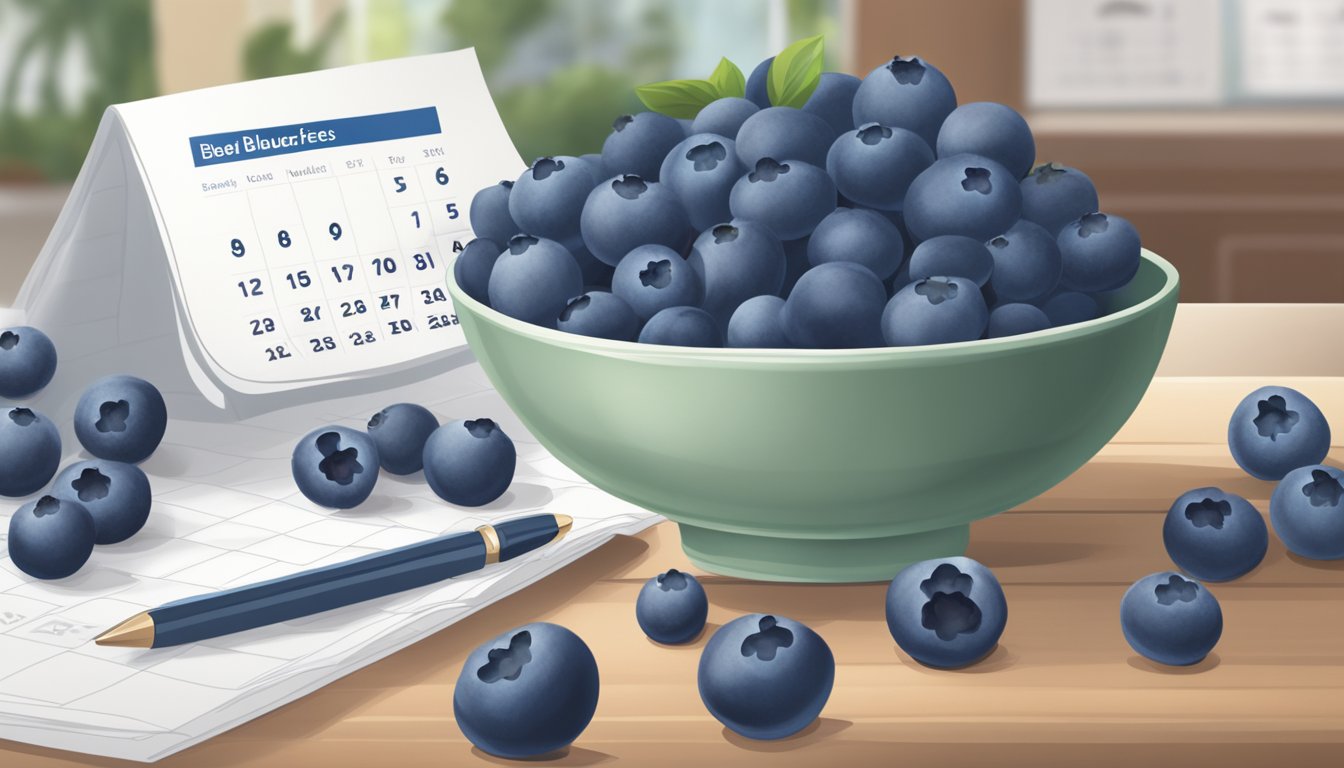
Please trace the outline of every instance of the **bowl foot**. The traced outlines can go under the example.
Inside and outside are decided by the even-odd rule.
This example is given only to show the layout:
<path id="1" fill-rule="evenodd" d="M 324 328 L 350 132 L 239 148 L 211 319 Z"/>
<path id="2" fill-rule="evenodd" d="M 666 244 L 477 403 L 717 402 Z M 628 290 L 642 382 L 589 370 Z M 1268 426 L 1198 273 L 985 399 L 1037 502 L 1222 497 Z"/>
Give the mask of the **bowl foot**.
<path id="1" fill-rule="evenodd" d="M 907 565 L 926 559 L 964 554 L 969 540 L 969 524 L 890 537 L 859 539 L 823 539 L 789 538 L 736 533 L 679 524 L 684 551 L 696 566 L 716 574 L 765 581 L 839 583 L 888 581 Z"/>

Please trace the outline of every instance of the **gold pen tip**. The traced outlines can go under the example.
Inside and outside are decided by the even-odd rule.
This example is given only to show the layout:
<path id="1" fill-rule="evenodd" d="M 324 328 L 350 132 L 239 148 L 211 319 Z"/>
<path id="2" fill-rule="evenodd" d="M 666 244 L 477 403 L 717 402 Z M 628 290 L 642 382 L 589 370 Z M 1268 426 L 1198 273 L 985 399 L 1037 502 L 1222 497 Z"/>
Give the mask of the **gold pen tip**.
<path id="1" fill-rule="evenodd" d="M 556 539 L 563 537 L 571 530 L 574 521 L 572 517 L 564 514 L 554 514 L 558 530 L 557 529 Z"/>
<path id="2" fill-rule="evenodd" d="M 154 621 L 148 612 L 135 615 L 106 631 L 95 638 L 95 644 L 103 646 L 149 648 L 153 645 L 155 630 Z"/>

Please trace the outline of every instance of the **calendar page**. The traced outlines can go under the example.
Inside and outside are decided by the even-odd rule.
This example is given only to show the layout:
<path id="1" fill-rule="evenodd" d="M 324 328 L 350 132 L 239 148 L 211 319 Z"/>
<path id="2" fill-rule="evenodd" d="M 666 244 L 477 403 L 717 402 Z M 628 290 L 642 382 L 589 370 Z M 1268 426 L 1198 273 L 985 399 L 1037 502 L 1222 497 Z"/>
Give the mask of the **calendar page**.
<path id="1" fill-rule="evenodd" d="M 465 344 L 444 283 L 449 257 L 471 238 L 468 215 L 473 192 L 501 179 L 517 177 L 523 167 L 490 98 L 472 50 L 362 65 L 195 91 L 115 107 L 142 170 L 161 231 L 178 300 L 178 317 L 210 372 L 231 387 L 252 392 L 394 371 Z"/>

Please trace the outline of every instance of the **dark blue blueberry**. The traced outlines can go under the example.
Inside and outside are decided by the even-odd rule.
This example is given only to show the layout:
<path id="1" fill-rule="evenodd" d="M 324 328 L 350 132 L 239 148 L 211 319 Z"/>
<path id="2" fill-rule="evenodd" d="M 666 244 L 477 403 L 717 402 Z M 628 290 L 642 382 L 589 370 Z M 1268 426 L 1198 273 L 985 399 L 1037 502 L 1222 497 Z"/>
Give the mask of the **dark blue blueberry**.
<path id="1" fill-rule="evenodd" d="M 604 263 L 591 254 L 584 242 L 580 240 L 565 245 L 579 265 L 585 290 L 592 289 L 606 290 L 610 288 L 611 280 L 614 273 L 614 266 Z"/>
<path id="2" fill-rule="evenodd" d="M 53 483 L 51 494 L 63 500 L 74 501 L 83 506 L 92 517 L 95 529 L 95 543 L 101 545 L 114 544 L 128 539 L 140 530 L 147 520 L 152 504 L 151 486 L 145 473 L 136 465 L 107 460 L 80 461 L 62 470 Z"/>
<path id="3" fill-rule="evenodd" d="M 865 78 L 854 96 L 853 113 L 855 126 L 873 122 L 884 125 L 904 128 L 917 134 L 931 147 L 935 145 L 939 130 L 946 117 L 957 107 L 956 94 L 948 79 L 934 66 L 917 57 L 897 57 L 875 69 Z"/>
<path id="4" fill-rule="evenodd" d="M 505 758 L 521 759 L 545 755 L 568 746 L 582 733 L 594 715 L 599 695 L 599 672 L 594 656 L 584 641 L 568 629 L 551 623 L 532 623 L 507 632 L 472 651 L 465 663 L 453 692 L 454 719 L 465 736 L 482 751 Z"/>
<path id="5" fill-rule="evenodd" d="M 792 346 L 784 329 L 782 319 L 782 312 L 785 300 L 776 295 L 760 295 L 744 301 L 734 312 L 727 326 L 726 346 L 738 348 L 788 348 Z"/>
<path id="6" fill-rule="evenodd" d="M 561 312 L 557 321 L 558 330 L 579 335 L 623 341 L 635 341 L 641 326 L 641 320 L 627 302 L 609 291 L 591 290 L 571 300 Z"/>
<path id="7" fill-rule="evenodd" d="M 509 210 L 509 197 L 515 182 L 508 180 L 503 180 L 495 184 L 484 188 L 477 192 L 471 204 L 469 216 L 472 229 L 476 237 L 500 243 L 504 242 L 522 230 L 514 221 Z"/>
<path id="8" fill-rule="evenodd" d="M 992 160 L 974 155 L 961 155 L 937 160 L 911 183 L 904 200 L 903 215 L 910 232 L 919 242 L 941 235 L 962 235 L 983 241 L 1007 230 L 1018 220 L 1021 209 L 1021 195 L 1017 180 L 1003 166 Z"/>
<path id="9" fill-rule="evenodd" d="M 1040 225 L 1050 232 L 1057 234 L 1065 225 L 1099 209 L 1098 193 L 1089 177 L 1077 169 L 1054 163 L 1045 163 L 1034 168 L 1020 183 L 1022 198 L 1022 217 Z"/>
<path id="10" fill-rule="evenodd" d="M 61 579 L 74 574 L 86 563 L 92 552 L 95 542 L 95 524 L 88 510 L 78 502 L 45 495 L 20 507 L 11 517 L 8 534 L 8 551 L 12 563 L 28 575 L 41 579 Z"/>
<path id="11" fill-rule="evenodd" d="M 1070 291 L 1060 291 L 1052 295 L 1040 305 L 1050 321 L 1052 327 L 1058 327 L 1096 319 L 1101 313 L 1100 308 L 1095 299 L 1087 294 Z"/>
<path id="12" fill-rule="evenodd" d="M 1191 490 L 1177 498 L 1170 508 L 1164 521 L 1163 538 L 1167 552 L 1175 564 L 1191 576 L 1202 581 L 1225 581 L 1238 578 L 1254 569 L 1262 560 L 1267 551 L 1268 535 L 1267 527 L 1259 511 L 1243 497 L 1210 487 Z"/>
<path id="13" fill-rule="evenodd" d="M 989 313 L 979 287 L 972 281 L 958 277 L 931 277 L 918 279 L 901 289 L 887 302 L 881 318 L 882 334 L 887 344 L 893 346 L 911 346 L 979 340 L 985 334 Z"/>
<path id="14" fill-rule="evenodd" d="M 1058 234 L 1057 242 L 1063 263 L 1060 285 L 1067 289 L 1092 293 L 1117 289 L 1127 284 L 1137 272 L 1141 258 L 1141 243 L 1139 234 L 1128 221 L 1120 217 L 1099 212 L 1086 214 L 1079 219 L 1066 225 Z"/>
<path id="15" fill-rule="evenodd" d="M 622 115 L 613 122 L 613 129 L 604 142 L 602 150 L 603 167 L 606 177 L 633 174 L 652 182 L 658 182 L 661 163 L 670 150 L 686 137 L 685 131 L 678 121 L 668 116 L 653 112 L 641 112 L 633 115 Z"/>
<path id="16" fill-rule="evenodd" d="M 960 154 L 972 154 L 990 158 L 1004 166 L 1016 180 L 1028 175 L 1035 158 L 1035 142 L 1029 126 L 1020 114 L 1008 106 L 993 102 L 976 102 L 959 106 L 947 116 L 938 133 L 936 150 L 939 157 L 950 157 Z"/>
<path id="17" fill-rule="evenodd" d="M 693 575 L 672 569 L 649 580 L 641 590 L 636 602 L 636 616 L 639 626 L 650 639 L 660 643 L 674 645 L 691 641 L 704 629 L 708 610 L 708 601 L 705 591 Z"/>
<path id="18" fill-rule="evenodd" d="M 908 566 L 898 573 L 889 586 L 886 598 L 886 619 L 889 630 L 899 647 L 919 663 L 935 668 L 957 668 L 973 664 L 988 655 L 995 647 L 1006 625 L 1008 611 L 1004 594 L 998 580 L 990 570 L 976 560 L 959 556 L 924 561 Z"/>
<path id="19" fill-rule="evenodd" d="M 1020 220 L 1004 232 L 989 238 L 986 244 L 993 260 L 992 286 L 1000 302 L 1038 301 L 1051 294 L 1061 282 L 1062 259 L 1058 245 L 1048 231 L 1030 221 Z"/>
<path id="20" fill-rule="evenodd" d="M 860 79 L 852 75 L 834 72 L 823 72 L 820 77 L 819 83 L 802 108 L 803 112 L 811 113 L 823 119 L 832 129 L 832 137 L 853 129 L 855 125 L 853 118 L 853 106 L 854 96 L 861 83 Z"/>
<path id="21" fill-rule="evenodd" d="M 779 292 L 780 297 L 787 298 L 801 277 L 811 267 L 807 254 L 810 236 L 796 239 L 782 241 L 786 263 L 785 278 Z"/>
<path id="22" fill-rule="evenodd" d="M 1177 666 L 1193 665 L 1204 659 L 1220 639 L 1223 625 L 1222 613 L 1218 601 L 1203 585 L 1173 572 L 1167 571 L 1148 575 L 1134 583 L 1125 594 L 1121 603 L 1121 624 L 1125 638 L 1134 650 L 1145 657 L 1162 664 Z"/>
<path id="23" fill-rule="evenodd" d="M 59 465 L 62 447 L 59 431 L 53 422 L 37 411 L 24 407 L 9 407 L 0 410 L 0 495 L 13 497 L 26 496 L 42 488 L 54 475 Z"/>
<path id="24" fill-rule="evenodd" d="M 602 177 L 596 174 L 588 162 L 572 156 L 539 157 L 516 181 L 509 195 L 509 212 L 518 229 L 507 237 L 511 237 L 521 232 L 562 242 L 572 241 L 580 237 L 579 217 L 590 192 Z"/>
<path id="25" fill-rule="evenodd" d="M 713 134 L 731 139 L 735 139 L 743 122 L 761 108 L 747 98 L 725 97 L 706 105 L 696 116 L 692 124 L 692 134 Z"/>
<path id="26" fill-rule="evenodd" d="M 76 405 L 74 416 L 74 427 L 78 439 L 85 449 L 98 458 L 138 464 L 154 453 L 163 438 L 167 424 L 166 404 L 159 390 L 150 382 L 128 375 L 114 375 L 99 379 L 87 388 Z"/>
<path id="27" fill-rule="evenodd" d="M 841 134 L 828 151 L 826 166 L 841 195 L 858 205 L 885 210 L 898 210 L 903 206 L 906 193 L 914 179 L 933 164 L 935 158 L 932 150 L 919 136 L 908 130 L 869 123 L 857 129 Z"/>
<path id="28" fill-rule="evenodd" d="M 766 226 L 750 221 L 735 221 L 709 227 L 695 241 L 687 260 L 692 269 L 700 276 L 705 293 L 699 305 L 716 318 L 722 328 L 726 328 L 729 320 L 739 305 L 751 297 L 766 294 L 778 294 L 785 278 L 786 259 L 782 242 Z"/>
<path id="29" fill-rule="evenodd" d="M 994 307 L 990 312 L 985 334 L 986 338 L 998 338 L 1025 334 L 1047 329 L 1051 327 L 1049 319 L 1040 307 L 1025 303 L 1006 303 Z"/>
<path id="30" fill-rule="evenodd" d="M 834 684 L 835 668 L 834 656 L 825 641 L 806 625 L 782 616 L 751 614 L 731 621 L 714 633 L 703 651 L 698 668 L 698 686 L 702 700 L 710 713 L 732 731 L 752 739 L 779 739 L 795 734 L 813 722 L 823 710 Z"/>
<path id="31" fill-rule="evenodd" d="M 964 277 L 983 287 L 990 280 L 994 267 L 994 260 L 985 244 L 979 240 L 959 235 L 942 235 L 925 240 L 915 247 L 909 261 L 908 275 L 911 279 L 936 276 L 947 276 Z"/>
<path id="32" fill-rule="evenodd" d="M 664 309 L 656 314 L 645 324 L 638 337 L 638 342 L 646 344 L 693 347 L 723 347 L 723 336 L 717 321 L 714 317 L 698 307 L 686 306 L 677 306 Z"/>
<path id="33" fill-rule="evenodd" d="M 341 426 L 329 425 L 308 433 L 295 446 L 291 460 L 292 475 L 300 492 L 311 501 L 321 506 L 334 509 L 353 509 L 369 497 L 377 481 L 380 459 L 375 441 L 365 432 Z"/>
<path id="34" fill-rule="evenodd" d="M 1270 504 L 1271 521 L 1276 533 L 1290 551 L 1302 557 L 1320 560 L 1344 560 L 1344 473 L 1338 468 L 1314 464 L 1295 469 L 1285 475 L 1274 490 Z"/>
<path id="35" fill-rule="evenodd" d="M 747 78 L 745 90 L 745 97 L 759 108 L 763 109 L 772 106 L 768 95 L 768 71 L 774 60 L 773 56 L 763 60 L 754 68 Z"/>
<path id="36" fill-rule="evenodd" d="M 810 237 L 808 247 L 808 260 L 813 266 L 836 261 L 850 261 L 867 267 L 883 281 L 894 275 L 903 258 L 904 245 L 900 231 L 890 220 L 875 211 L 855 208 L 837 208 L 819 223 Z"/>
<path id="37" fill-rule="evenodd" d="M 807 236 L 825 216 L 835 209 L 838 199 L 834 184 L 825 171 L 818 167 L 798 160 L 777 161 L 765 157 L 735 183 L 730 195 L 730 208 L 734 217 L 764 224 L 782 240 L 792 240 Z"/>
<path id="38" fill-rule="evenodd" d="M 470 241 L 457 256 L 454 265 L 454 277 L 457 283 L 468 296 L 484 304 L 489 304 L 488 287 L 491 272 L 503 248 L 498 242 L 482 238 L 477 238 Z"/>
<path id="39" fill-rule="evenodd" d="M 1280 480 L 1294 468 L 1321 463 L 1329 451 L 1331 438 L 1330 427 L 1324 415 L 1312 400 L 1298 390 L 1281 386 L 1266 386 L 1251 392 L 1234 409 L 1228 426 L 1228 443 L 1233 458 L 1247 473 L 1261 480 Z"/>
<path id="40" fill-rule="evenodd" d="M 423 465 L 423 448 L 430 434 L 439 427 L 439 422 L 432 412 L 420 405 L 408 403 L 398 403 L 383 409 L 370 418 L 366 430 L 376 445 L 380 466 L 392 474 L 407 475 L 421 470 Z"/>
<path id="41" fill-rule="evenodd" d="M 663 309 L 680 306 L 699 306 L 704 297 L 704 286 L 700 275 L 679 253 L 661 245 L 643 245 L 634 249 L 617 265 L 612 282 L 612 292 L 627 303 L 641 319 L 646 321 Z"/>
<path id="42" fill-rule="evenodd" d="M 835 138 L 835 133 L 827 122 L 818 116 L 789 107 L 771 107 L 760 110 L 746 119 L 740 127 L 736 139 L 736 151 L 746 169 L 754 168 L 762 158 L 799 160 L 820 167 L 825 165 L 827 152 Z"/>
<path id="43" fill-rule="evenodd" d="M 877 347 L 882 345 L 882 313 L 887 299 L 885 286 L 870 269 L 854 262 L 838 261 L 816 266 L 804 273 L 786 300 L 781 317 L 786 334 L 794 346 L 801 348 L 854 348 Z"/>
<path id="44" fill-rule="evenodd" d="M 433 492 L 444 500 L 456 505 L 473 507 L 485 505 L 499 498 L 512 483 L 516 466 L 516 450 L 512 441 L 492 419 L 479 418 L 472 420 L 459 420 L 446 423 L 433 432 L 425 443 L 423 457 L 425 479 Z"/>
<path id="45" fill-rule="evenodd" d="M 569 300 L 583 292 L 582 272 L 571 253 L 558 242 L 529 235 L 517 235 L 509 241 L 507 249 L 499 257 L 492 271 L 488 285 L 489 304 L 507 316 L 553 329 L 556 318 Z"/>
<path id="46" fill-rule="evenodd" d="M 632 250 L 640 245 L 655 244 L 681 251 L 689 237 L 690 231 L 685 212 L 673 191 L 664 185 L 646 180 L 639 176 L 627 174 L 604 181 L 593 189 L 582 209 L 581 226 L 583 241 L 594 256 L 605 263 L 615 266 Z"/>
<path id="47" fill-rule="evenodd" d="M 737 158 L 734 141 L 722 136 L 707 134 L 696 134 L 677 145 L 664 160 L 660 176 L 663 185 L 673 192 L 686 213 L 692 228 L 699 232 L 731 218 L 729 197 L 734 184 L 746 171 Z"/>
<path id="48" fill-rule="evenodd" d="M 57 353 L 54 345 L 44 332 L 29 326 L 18 326 L 0 329 L 0 397 L 11 398 L 24 398 L 36 393 L 47 385 L 53 377 L 57 366 Z"/>

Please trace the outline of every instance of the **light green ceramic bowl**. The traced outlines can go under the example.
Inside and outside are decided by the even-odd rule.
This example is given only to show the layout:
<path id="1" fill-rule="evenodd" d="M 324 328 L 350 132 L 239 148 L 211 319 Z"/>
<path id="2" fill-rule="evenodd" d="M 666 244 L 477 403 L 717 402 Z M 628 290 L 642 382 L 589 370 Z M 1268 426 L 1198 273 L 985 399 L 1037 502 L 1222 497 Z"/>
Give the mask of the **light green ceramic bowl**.
<path id="1" fill-rule="evenodd" d="M 549 330 L 512 319 L 464 295 L 449 271 L 448 285 L 469 344 L 499 393 L 546 449 L 597 487 L 678 522 L 685 552 L 699 567 L 721 574 L 776 581 L 841 582 L 888 580 L 910 562 L 965 552 L 971 522 L 1009 509 L 1054 486 L 1086 462 L 1118 431 L 1144 395 L 1163 351 L 1177 305 L 1179 278 L 1174 266 L 1147 250 L 1135 281 L 1108 299 L 1114 312 L 1094 321 L 1010 338 L 923 347 L 850 350 L 753 350 L 685 348 L 607 341 Z"/>

